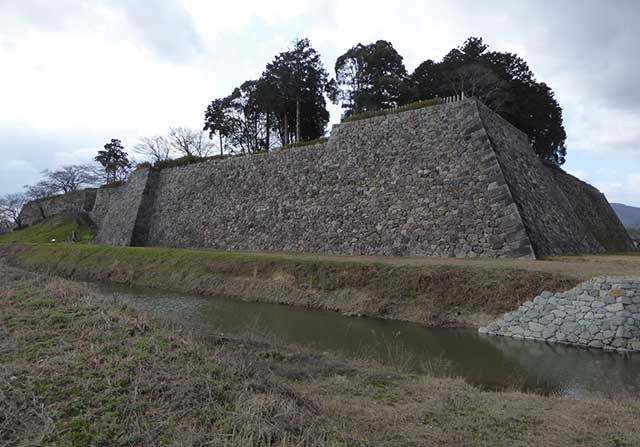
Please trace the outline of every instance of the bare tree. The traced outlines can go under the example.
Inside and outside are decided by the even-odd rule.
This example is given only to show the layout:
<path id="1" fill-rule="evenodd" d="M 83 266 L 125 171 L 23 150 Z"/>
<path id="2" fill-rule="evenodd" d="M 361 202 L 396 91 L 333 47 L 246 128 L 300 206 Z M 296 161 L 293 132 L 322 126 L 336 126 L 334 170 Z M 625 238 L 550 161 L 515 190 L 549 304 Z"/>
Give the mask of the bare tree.
<path id="1" fill-rule="evenodd" d="M 154 136 L 152 137 L 141 137 L 139 143 L 134 146 L 134 151 L 138 154 L 150 158 L 154 161 L 160 161 L 167 160 L 171 158 L 172 147 L 169 142 L 168 139 L 163 136 Z"/>
<path id="2" fill-rule="evenodd" d="M 66 193 L 74 191 L 84 186 L 88 186 L 95 185 L 98 180 L 93 168 L 88 165 L 68 165 L 53 171 L 47 169 L 41 173 L 46 177 L 41 183 L 41 187 L 46 187 L 49 193 L 54 193 L 59 192 Z"/>
<path id="3" fill-rule="evenodd" d="M 8 221 L 13 223 L 13 225 L 19 229 L 22 228 L 22 221 L 20 217 L 20 212 L 23 206 L 26 202 L 26 198 L 23 194 L 16 193 L 12 194 L 8 194 L 0 198 L 0 220 Z"/>
<path id="4" fill-rule="evenodd" d="M 33 185 L 25 185 L 25 197 L 30 201 L 43 199 L 50 196 L 54 195 L 60 191 L 52 187 L 50 183 L 45 180 L 42 180 Z"/>
<path id="5" fill-rule="evenodd" d="M 173 128 L 173 127 L 169 129 L 168 140 L 170 149 L 185 156 L 205 157 L 211 154 L 216 146 L 209 140 L 206 132 L 193 130 L 187 128 L 179 127 Z"/>

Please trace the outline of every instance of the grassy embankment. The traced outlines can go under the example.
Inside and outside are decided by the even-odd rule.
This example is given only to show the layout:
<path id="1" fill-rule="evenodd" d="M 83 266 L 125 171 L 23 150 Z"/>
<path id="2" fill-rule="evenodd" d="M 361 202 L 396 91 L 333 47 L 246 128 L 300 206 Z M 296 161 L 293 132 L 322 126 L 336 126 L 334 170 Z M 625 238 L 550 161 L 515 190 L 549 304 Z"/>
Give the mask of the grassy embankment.
<path id="1" fill-rule="evenodd" d="M 89 225 L 88 219 L 82 215 L 69 215 L 61 215 L 50 218 L 38 224 L 16 231 L 0 235 L 0 244 L 5 243 L 48 243 L 53 239 L 59 242 L 70 240 L 74 240 L 78 242 L 88 242 L 92 240 L 92 231 Z"/>
<path id="2" fill-rule="evenodd" d="M 370 363 L 350 361 L 326 354 L 312 353 L 255 341 L 200 335 L 170 323 L 150 319 L 115 304 L 112 299 L 96 294 L 89 286 L 13 268 L 0 259 L 0 445 L 139 446 L 143 445 L 312 446 L 408 446 L 441 445 L 489 446 L 505 445 L 626 446 L 640 445 L 640 403 L 633 395 L 614 400 L 602 399 L 577 400 L 512 392 L 483 392 L 459 380 L 411 374 Z"/>
<path id="3" fill-rule="evenodd" d="M 472 266 L 444 265 L 394 265 L 381 262 L 319 257 L 312 259 L 283 254 L 259 254 L 147 247 L 143 248 L 66 244 L 50 244 L 24 245 L 0 245 L 0 255 L 15 265 L 68 278 L 91 281 L 107 281 L 209 295 L 225 295 L 242 299 L 311 307 L 353 314 L 416 322 L 432 326 L 474 326 L 482 324 L 545 290 L 566 290 L 580 281 L 575 277 L 556 273 L 523 270 L 508 267 L 484 268 L 482 262 Z"/>

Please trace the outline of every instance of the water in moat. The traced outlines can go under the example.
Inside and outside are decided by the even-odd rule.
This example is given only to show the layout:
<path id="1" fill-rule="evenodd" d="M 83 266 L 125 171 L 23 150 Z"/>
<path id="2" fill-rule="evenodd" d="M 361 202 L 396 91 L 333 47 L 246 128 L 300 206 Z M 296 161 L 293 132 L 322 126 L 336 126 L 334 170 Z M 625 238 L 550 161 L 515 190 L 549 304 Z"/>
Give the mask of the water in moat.
<path id="1" fill-rule="evenodd" d="M 640 391 L 640 355 L 624 355 L 531 341 L 482 336 L 472 330 L 427 328 L 414 324 L 369 318 L 350 318 L 336 313 L 271 304 L 244 302 L 221 297 L 213 298 L 157 290 L 102 284 L 99 289 L 114 296 L 117 301 L 155 316 L 168 317 L 203 327 L 210 332 L 241 335 L 247 331 L 262 333 L 281 341 L 319 350 L 338 353 L 353 357 L 368 357 L 386 364 L 401 363 L 417 371 L 426 369 L 444 375 L 461 377 L 470 383 L 485 389 L 516 389 L 558 394 L 571 397 L 610 396 Z"/>

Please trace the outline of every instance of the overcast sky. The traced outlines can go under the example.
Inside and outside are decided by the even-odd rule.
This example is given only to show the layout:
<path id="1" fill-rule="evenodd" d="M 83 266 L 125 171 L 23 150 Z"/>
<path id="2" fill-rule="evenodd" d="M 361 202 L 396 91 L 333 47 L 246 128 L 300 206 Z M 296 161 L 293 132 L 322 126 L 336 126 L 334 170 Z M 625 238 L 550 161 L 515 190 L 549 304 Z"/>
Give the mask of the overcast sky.
<path id="1" fill-rule="evenodd" d="M 383 39 L 391 41 L 411 71 L 426 58 L 439 59 L 470 36 L 480 36 L 495 50 L 515 52 L 527 61 L 538 79 L 551 85 L 564 111 L 568 153 L 565 169 L 598 187 L 612 201 L 640 206 L 640 44 L 640 0 L 478 1 L 276 0 L 237 0 L 229 1 L 183 0 L 0 0 L 0 194 L 21 190 L 23 185 L 38 180 L 40 170 L 89 160 L 109 138 L 120 138 L 129 149 L 140 136 L 164 133 L 169 126 L 202 127 L 204 109 L 210 100 L 227 94 L 244 80 L 257 78 L 275 54 L 288 48 L 296 37 L 309 37 L 332 75 L 335 58 L 355 44 Z M 339 119 L 339 108 L 332 107 L 332 123 Z"/>

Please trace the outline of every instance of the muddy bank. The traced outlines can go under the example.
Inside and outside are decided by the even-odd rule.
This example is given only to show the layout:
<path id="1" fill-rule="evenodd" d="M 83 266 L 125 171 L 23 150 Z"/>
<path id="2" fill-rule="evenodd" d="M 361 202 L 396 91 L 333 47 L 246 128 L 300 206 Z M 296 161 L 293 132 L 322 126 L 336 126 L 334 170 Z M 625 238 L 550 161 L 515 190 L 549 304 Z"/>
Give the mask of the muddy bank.
<path id="1" fill-rule="evenodd" d="M 104 281 L 206 295 L 224 295 L 238 299 L 301 306 L 334 311 L 349 315 L 358 315 L 414 322 L 430 326 L 459 326 L 478 327 L 545 290 L 558 291 L 566 290 L 579 283 L 575 277 L 555 273 L 530 271 L 511 268 L 491 268 L 447 265 L 401 266 L 373 262 L 312 259 L 295 259 L 287 256 L 158 248 L 117 247 L 69 244 L 65 245 L 0 245 L 0 255 L 13 265 L 77 280 Z"/>

